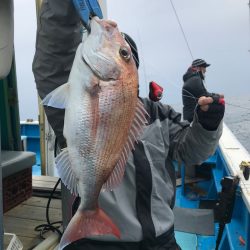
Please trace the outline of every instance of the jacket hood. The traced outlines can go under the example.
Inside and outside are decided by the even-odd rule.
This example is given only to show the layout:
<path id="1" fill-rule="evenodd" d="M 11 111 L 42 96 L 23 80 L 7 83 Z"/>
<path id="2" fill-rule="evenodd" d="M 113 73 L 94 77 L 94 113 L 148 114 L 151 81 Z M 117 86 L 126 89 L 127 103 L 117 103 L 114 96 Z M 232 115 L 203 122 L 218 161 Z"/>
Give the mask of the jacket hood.
<path id="1" fill-rule="evenodd" d="M 197 76 L 197 72 L 193 72 L 191 68 L 192 67 L 188 68 L 187 72 L 183 75 L 183 80 L 184 82 L 190 78 L 194 76 Z"/>

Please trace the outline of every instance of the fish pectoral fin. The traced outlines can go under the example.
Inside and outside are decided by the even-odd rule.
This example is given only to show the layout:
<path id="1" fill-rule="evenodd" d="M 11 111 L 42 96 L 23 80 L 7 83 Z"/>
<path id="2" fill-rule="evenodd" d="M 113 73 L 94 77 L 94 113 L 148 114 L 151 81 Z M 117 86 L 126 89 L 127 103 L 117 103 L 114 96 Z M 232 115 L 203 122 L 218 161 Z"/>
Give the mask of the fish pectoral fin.
<path id="1" fill-rule="evenodd" d="M 119 185 L 122 181 L 124 175 L 126 163 L 128 158 L 129 154 L 134 147 L 134 144 L 141 135 L 146 124 L 147 124 L 147 119 L 145 118 L 149 115 L 148 114 L 139 98 L 138 101 L 136 109 L 135 118 L 132 123 L 127 141 L 122 151 L 121 156 L 118 162 L 107 181 L 103 184 L 102 190 L 104 191 L 108 190 L 108 191 L 112 190 Z"/>
<path id="2" fill-rule="evenodd" d="M 50 106 L 56 108 L 63 109 L 67 106 L 69 93 L 69 83 L 65 83 L 57 88 L 51 92 L 42 100 L 42 104 L 46 106 Z"/>
<path id="3" fill-rule="evenodd" d="M 64 148 L 58 156 L 57 156 L 55 161 L 58 172 L 59 175 L 62 181 L 65 185 L 70 191 L 70 192 L 76 196 L 78 196 L 77 179 L 70 163 L 69 157 L 68 150 L 66 147 L 65 150 Z"/>
<path id="4" fill-rule="evenodd" d="M 63 249 L 72 242 L 76 241 L 83 238 L 96 235 L 102 235 L 111 234 L 120 239 L 120 232 L 116 225 L 112 221 L 108 216 L 102 209 L 98 208 L 97 210 L 93 211 L 86 211 L 78 210 L 71 220 L 66 229 L 61 239 L 59 249 Z"/>

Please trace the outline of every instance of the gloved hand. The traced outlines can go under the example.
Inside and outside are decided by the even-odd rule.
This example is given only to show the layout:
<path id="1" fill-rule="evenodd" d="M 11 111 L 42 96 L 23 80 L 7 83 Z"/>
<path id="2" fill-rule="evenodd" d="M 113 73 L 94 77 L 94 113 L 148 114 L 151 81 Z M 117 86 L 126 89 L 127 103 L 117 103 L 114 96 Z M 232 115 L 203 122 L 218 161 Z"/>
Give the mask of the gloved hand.
<path id="1" fill-rule="evenodd" d="M 98 16 L 101 20 L 103 17 L 102 11 L 99 4 L 97 0 L 72 0 L 75 7 L 78 13 L 84 27 L 88 30 L 90 29 L 89 22 L 90 18 L 94 16 Z"/>
<path id="2" fill-rule="evenodd" d="M 223 118 L 225 110 L 225 103 L 224 98 L 213 98 L 212 103 L 208 103 L 208 107 L 207 108 L 201 107 L 201 104 L 198 105 L 196 111 L 198 118 L 198 119 L 200 123 L 203 127 L 204 128 L 210 131 L 213 131 L 217 129 L 220 123 Z"/>

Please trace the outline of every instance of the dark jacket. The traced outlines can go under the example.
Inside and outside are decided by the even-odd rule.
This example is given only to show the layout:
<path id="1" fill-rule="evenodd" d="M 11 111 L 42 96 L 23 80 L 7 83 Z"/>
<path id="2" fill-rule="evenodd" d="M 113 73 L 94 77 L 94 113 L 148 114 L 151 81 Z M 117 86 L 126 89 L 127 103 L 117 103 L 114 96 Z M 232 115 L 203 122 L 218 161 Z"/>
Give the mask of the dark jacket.
<path id="1" fill-rule="evenodd" d="M 57 87 L 67 82 L 77 47 L 81 41 L 81 26 L 79 17 L 76 13 L 71 0 L 43 0 L 38 21 L 38 25 L 36 41 L 36 48 L 33 63 L 33 71 L 36 83 L 37 90 L 40 97 L 42 99 L 49 93 Z M 43 106 L 49 123 L 54 131 L 60 148 L 64 148 L 66 144 L 63 134 L 64 114 L 64 110 L 51 107 Z"/>
<path id="2" fill-rule="evenodd" d="M 212 96 L 212 93 L 209 93 L 206 89 L 204 85 L 203 80 L 199 72 L 193 72 L 191 68 L 189 68 L 187 72 L 184 74 L 183 78 L 184 84 L 182 90 L 183 111 L 183 119 L 192 122 L 194 114 L 195 106 L 196 108 L 198 98 L 202 96 Z"/>

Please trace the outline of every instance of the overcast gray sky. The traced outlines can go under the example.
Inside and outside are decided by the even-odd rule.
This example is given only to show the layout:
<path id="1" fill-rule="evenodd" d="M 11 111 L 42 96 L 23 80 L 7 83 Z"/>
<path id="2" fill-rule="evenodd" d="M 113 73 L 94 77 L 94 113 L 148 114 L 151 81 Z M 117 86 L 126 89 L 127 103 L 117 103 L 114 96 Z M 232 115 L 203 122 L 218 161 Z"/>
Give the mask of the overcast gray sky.
<path id="1" fill-rule="evenodd" d="M 225 93 L 226 101 L 230 102 L 231 96 L 247 96 L 250 92 L 250 33 L 248 0 L 176 0 L 172 0 L 186 36 L 194 58 L 202 58 L 212 65 L 207 69 L 206 85 L 207 89 L 212 92 Z M 120 29 L 133 37 L 137 44 L 141 61 L 140 68 L 140 90 L 142 96 L 146 96 L 148 92 L 148 82 L 153 80 L 159 83 L 164 89 L 163 102 L 172 104 L 181 103 L 182 76 L 193 60 L 185 42 L 170 0 L 107 0 L 108 17 L 116 21 Z M 36 22 L 34 1 L 15 0 L 15 42 L 18 86 L 21 120 L 29 118 L 37 119 L 38 105 L 34 79 L 31 68 L 35 45 Z"/>

